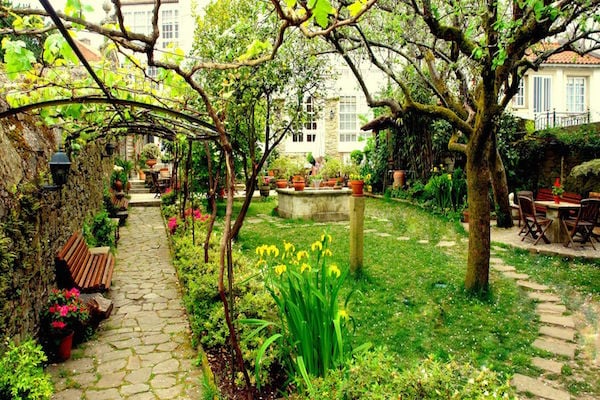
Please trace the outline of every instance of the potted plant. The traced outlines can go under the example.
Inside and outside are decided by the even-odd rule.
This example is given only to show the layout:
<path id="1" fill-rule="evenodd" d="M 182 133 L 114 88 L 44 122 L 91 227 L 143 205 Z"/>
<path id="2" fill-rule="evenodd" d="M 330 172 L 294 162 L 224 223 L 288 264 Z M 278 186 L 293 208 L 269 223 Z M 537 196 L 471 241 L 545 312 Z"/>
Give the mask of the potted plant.
<path id="1" fill-rule="evenodd" d="M 328 186 L 334 187 L 336 183 L 341 174 L 342 168 L 342 164 L 340 160 L 336 158 L 329 158 L 321 168 L 322 175 L 328 179 Z"/>
<path id="2" fill-rule="evenodd" d="M 123 193 L 123 189 L 127 186 L 128 182 L 128 177 L 125 171 L 124 167 L 118 165 L 114 165 L 113 170 L 111 174 L 110 181 L 110 187 L 114 189 L 118 193 Z"/>
<path id="3" fill-rule="evenodd" d="M 554 197 L 554 202 L 557 204 L 561 203 L 560 202 L 560 198 L 563 194 L 564 193 L 564 189 L 560 181 L 560 178 L 557 177 L 552 187 L 552 193 Z"/>
<path id="4" fill-rule="evenodd" d="M 157 159 L 159 158 L 161 154 L 160 149 L 157 144 L 153 143 L 147 143 L 142 149 L 140 156 L 145 162 L 147 166 L 151 168 L 157 163 Z"/>
<path id="5" fill-rule="evenodd" d="M 276 179 L 276 183 L 278 188 L 286 188 L 288 185 L 288 180 L 291 173 L 292 165 L 292 161 L 287 157 L 281 156 L 272 161 L 269 165 L 269 169 L 272 171 Z"/>
<path id="6" fill-rule="evenodd" d="M 90 318 L 90 314 L 88 308 L 79 297 L 80 292 L 75 288 L 69 290 L 56 288 L 51 290 L 50 294 L 42 315 L 44 326 L 50 338 L 56 352 L 56 356 L 61 360 L 66 360 L 70 358 L 71 349 L 74 337 L 78 340 L 82 340 L 85 334 L 86 325 Z"/>
<path id="7" fill-rule="evenodd" d="M 350 175 L 350 183 L 352 191 L 352 195 L 356 197 L 362 197 L 364 192 L 364 186 L 365 182 L 364 177 L 360 174 L 354 174 Z"/>

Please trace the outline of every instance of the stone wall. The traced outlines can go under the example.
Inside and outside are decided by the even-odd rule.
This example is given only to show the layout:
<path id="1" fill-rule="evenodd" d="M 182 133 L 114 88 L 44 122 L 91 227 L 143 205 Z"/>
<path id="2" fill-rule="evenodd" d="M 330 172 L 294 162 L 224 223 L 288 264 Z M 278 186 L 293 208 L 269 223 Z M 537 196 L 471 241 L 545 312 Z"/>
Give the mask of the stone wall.
<path id="1" fill-rule="evenodd" d="M 59 191 L 46 191 L 41 186 L 50 183 L 48 163 L 56 148 L 54 132 L 40 126 L 39 121 L 21 116 L 20 118 L 12 117 L 0 120 L 0 211 L 0 337 L 22 338 L 28 335 L 35 336 L 39 327 L 39 316 L 49 290 L 55 283 L 55 254 L 73 231 L 82 229 L 83 221 L 98 212 L 102 206 L 104 183 L 112 167 L 112 160 L 100 157 L 101 148 L 93 143 L 84 147 L 78 154 L 69 154 L 72 164 L 67 184 Z"/>

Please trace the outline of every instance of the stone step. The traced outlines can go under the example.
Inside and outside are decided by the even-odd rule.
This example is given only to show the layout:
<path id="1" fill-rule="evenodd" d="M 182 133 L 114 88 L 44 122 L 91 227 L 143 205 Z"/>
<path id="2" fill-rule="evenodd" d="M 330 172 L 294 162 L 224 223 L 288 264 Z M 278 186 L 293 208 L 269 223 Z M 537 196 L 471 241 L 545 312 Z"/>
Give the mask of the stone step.
<path id="1" fill-rule="evenodd" d="M 547 351 L 554 354 L 568 357 L 573 359 L 575 355 L 576 345 L 572 343 L 568 343 L 564 341 L 542 338 L 537 338 L 532 344 L 533 347 L 543 350 Z"/>
<path id="2" fill-rule="evenodd" d="M 532 299 L 536 301 L 544 302 L 548 302 L 559 303 L 561 300 L 558 296 L 554 294 L 546 293 L 535 291 L 531 292 L 527 292 L 527 296 Z"/>
<path id="3" fill-rule="evenodd" d="M 549 287 L 545 285 L 539 284 L 538 283 L 524 280 L 517 280 L 517 285 L 525 289 L 543 292 L 549 290 Z"/>
<path id="4" fill-rule="evenodd" d="M 562 374 L 562 368 L 564 364 L 557 361 L 539 357 L 532 357 L 532 364 L 536 367 L 548 372 L 555 374 Z"/>
<path id="5" fill-rule="evenodd" d="M 519 374 L 515 374 L 511 382 L 512 386 L 515 387 L 518 392 L 525 393 L 529 393 L 550 400 L 570 400 L 571 398 L 569 393 L 565 391 L 557 389 L 547 385 L 544 381 Z"/>
<path id="6" fill-rule="evenodd" d="M 552 314 L 562 314 L 567 311 L 566 310 L 566 306 L 562 305 L 563 304 L 547 303 L 538 303 L 536 306 L 536 311 L 541 314 L 541 313 Z"/>
<path id="7" fill-rule="evenodd" d="M 489 262 L 491 264 L 504 264 L 504 262 L 502 258 L 496 257 L 490 257 Z"/>
<path id="8" fill-rule="evenodd" d="M 512 271 L 506 271 L 508 272 L 503 272 L 504 277 L 514 279 L 516 279 L 520 281 L 529 278 L 529 275 Z"/>
<path id="9" fill-rule="evenodd" d="M 512 266 L 500 264 L 493 264 L 495 265 L 491 265 L 491 269 L 500 272 L 506 272 L 515 271 L 515 268 Z"/>
<path id="10" fill-rule="evenodd" d="M 543 313 L 539 315 L 540 317 L 540 321 L 547 324 L 555 325 L 572 328 L 575 328 L 575 324 L 572 316 L 561 316 L 554 314 L 549 314 Z"/>
<path id="11" fill-rule="evenodd" d="M 569 341 L 573 342 L 575 337 L 575 330 L 573 329 L 563 327 L 551 326 L 541 326 L 539 331 L 541 335 L 543 335 L 558 339 Z"/>

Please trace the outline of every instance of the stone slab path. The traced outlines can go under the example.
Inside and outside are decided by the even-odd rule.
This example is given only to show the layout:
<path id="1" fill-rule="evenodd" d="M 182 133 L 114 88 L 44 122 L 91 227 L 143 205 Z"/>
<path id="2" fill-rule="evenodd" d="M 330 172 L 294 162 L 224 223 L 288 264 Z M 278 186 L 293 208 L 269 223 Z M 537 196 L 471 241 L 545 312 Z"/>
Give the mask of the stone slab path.
<path id="1" fill-rule="evenodd" d="M 191 334 L 175 270 L 170 261 L 170 254 L 164 225 L 159 208 L 130 208 L 128 221 L 125 227 L 121 227 L 117 253 L 117 260 L 111 289 L 106 296 L 113 300 L 114 308 L 111 316 L 101 324 L 95 337 L 74 351 L 71 359 L 63 363 L 50 366 L 47 370 L 52 374 L 56 389 L 55 400 L 80 400 L 122 399 L 141 400 L 179 399 L 201 399 L 201 369 L 195 366 L 196 352 L 192 347 L 190 341 Z"/>
<path id="2" fill-rule="evenodd" d="M 575 324 L 572 315 L 563 315 L 567 310 L 565 306 L 560 303 L 560 298 L 553 293 L 550 287 L 531 281 L 528 275 L 517 273 L 514 267 L 503 263 L 503 259 L 496 257 L 490 257 L 491 268 L 507 278 L 516 280 L 516 284 L 528 293 L 528 296 L 538 302 L 536 310 L 540 323 L 539 337 L 531 344 L 536 348 L 546 352 L 547 357 L 536 357 L 532 360 L 532 364 L 544 372 L 539 376 L 527 376 L 520 374 L 515 374 L 512 380 L 512 384 L 518 392 L 532 395 L 542 399 L 557 400 L 571 400 L 572 396 L 566 389 L 562 387 L 554 377 L 561 374 L 564 366 L 575 359 L 575 355 L 577 348 L 575 341 Z"/>

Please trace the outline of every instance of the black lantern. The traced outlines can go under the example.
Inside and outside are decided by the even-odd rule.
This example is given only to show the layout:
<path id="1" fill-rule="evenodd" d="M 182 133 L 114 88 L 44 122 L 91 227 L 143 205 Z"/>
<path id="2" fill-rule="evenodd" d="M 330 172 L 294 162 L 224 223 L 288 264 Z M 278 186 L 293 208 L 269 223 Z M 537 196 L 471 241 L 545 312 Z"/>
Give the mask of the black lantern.
<path id="1" fill-rule="evenodd" d="M 103 158 L 110 157 L 114 154 L 115 148 L 116 148 L 114 144 L 110 142 L 107 142 L 105 146 L 105 150 L 106 154 L 102 154 L 101 157 Z"/>
<path id="2" fill-rule="evenodd" d="M 66 153 L 60 150 L 53 154 L 49 163 L 50 170 L 52 177 L 54 185 L 50 185 L 44 186 L 44 189 L 49 190 L 57 190 L 61 188 L 67 181 L 71 163 Z"/>

